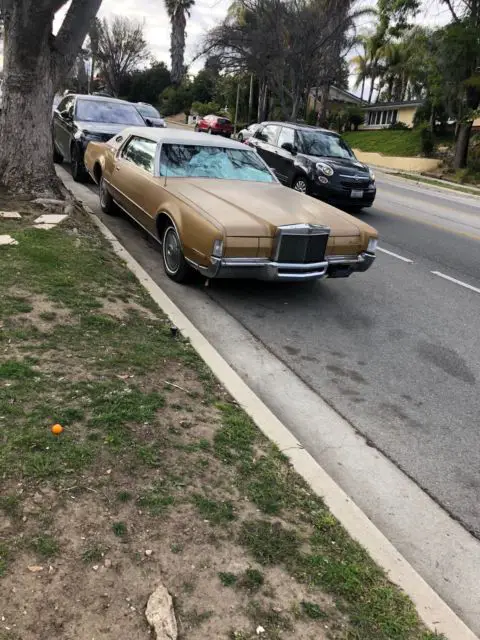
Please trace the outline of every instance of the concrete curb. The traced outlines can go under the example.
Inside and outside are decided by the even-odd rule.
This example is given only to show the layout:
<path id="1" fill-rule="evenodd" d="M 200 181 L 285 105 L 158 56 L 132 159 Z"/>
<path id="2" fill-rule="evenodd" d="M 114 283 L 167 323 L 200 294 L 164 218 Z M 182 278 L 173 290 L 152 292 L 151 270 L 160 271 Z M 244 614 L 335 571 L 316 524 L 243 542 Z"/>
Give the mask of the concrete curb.
<path id="1" fill-rule="evenodd" d="M 107 240 L 111 243 L 113 249 L 148 292 L 152 298 L 172 322 L 191 343 L 194 348 L 233 397 L 255 422 L 262 432 L 288 456 L 294 468 L 324 500 L 334 516 L 338 519 L 352 537 L 360 543 L 374 560 L 385 570 L 390 580 L 404 590 L 414 603 L 421 618 L 429 629 L 445 635 L 450 640 L 480 640 L 415 570 L 369 519 L 302 446 L 288 430 L 248 386 L 160 287 L 153 280 L 89 207 L 85 206 L 93 221 Z M 76 187 L 68 181 L 67 189 Z M 77 196 L 81 200 L 81 187 Z"/>

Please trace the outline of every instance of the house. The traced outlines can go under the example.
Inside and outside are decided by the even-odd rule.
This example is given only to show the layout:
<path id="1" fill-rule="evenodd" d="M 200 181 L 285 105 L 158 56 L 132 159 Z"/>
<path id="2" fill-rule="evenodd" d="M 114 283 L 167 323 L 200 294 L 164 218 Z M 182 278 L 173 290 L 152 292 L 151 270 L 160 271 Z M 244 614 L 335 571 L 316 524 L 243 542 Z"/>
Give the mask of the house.
<path id="1" fill-rule="evenodd" d="M 364 100 L 349 92 L 336 86 L 332 85 L 329 90 L 327 109 L 328 114 L 337 112 L 349 106 L 363 106 L 366 104 Z M 309 95 L 308 106 L 308 112 L 314 111 L 318 113 L 321 109 L 321 88 L 312 88 Z"/>
<path id="2" fill-rule="evenodd" d="M 405 101 L 401 102 L 378 102 L 364 106 L 365 116 L 365 123 L 359 128 L 369 130 L 385 128 L 400 122 L 410 128 L 413 127 L 414 118 L 417 110 L 424 103 L 421 101 Z"/>

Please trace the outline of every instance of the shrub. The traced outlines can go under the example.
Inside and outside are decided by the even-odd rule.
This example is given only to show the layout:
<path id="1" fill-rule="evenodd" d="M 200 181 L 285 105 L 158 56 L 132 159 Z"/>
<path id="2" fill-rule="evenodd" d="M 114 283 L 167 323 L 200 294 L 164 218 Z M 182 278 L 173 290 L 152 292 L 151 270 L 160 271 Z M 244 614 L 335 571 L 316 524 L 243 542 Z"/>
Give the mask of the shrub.
<path id="1" fill-rule="evenodd" d="M 426 156 L 430 156 L 433 153 L 435 145 L 433 133 L 429 127 L 428 123 L 424 122 L 419 125 L 421 150 L 422 154 Z"/>
<path id="2" fill-rule="evenodd" d="M 175 115 L 183 111 L 190 106 L 191 100 L 190 91 L 189 87 L 181 85 L 177 87 L 173 86 L 167 87 L 162 93 L 160 98 L 161 102 L 161 110 L 164 115 Z"/>
<path id="3" fill-rule="evenodd" d="M 403 122 L 399 121 L 395 123 L 391 125 L 390 125 L 389 129 L 396 130 L 409 130 L 409 127 Z"/>
<path id="4" fill-rule="evenodd" d="M 216 102 L 212 102 L 202 103 L 197 101 L 192 103 L 191 110 L 193 113 L 197 113 L 201 118 L 209 114 L 218 114 L 221 110 L 220 106 Z"/>
<path id="5" fill-rule="evenodd" d="M 365 122 L 365 113 L 361 107 L 355 106 L 354 105 L 347 108 L 346 112 L 347 118 L 347 125 L 351 126 L 356 132 L 359 126 Z"/>

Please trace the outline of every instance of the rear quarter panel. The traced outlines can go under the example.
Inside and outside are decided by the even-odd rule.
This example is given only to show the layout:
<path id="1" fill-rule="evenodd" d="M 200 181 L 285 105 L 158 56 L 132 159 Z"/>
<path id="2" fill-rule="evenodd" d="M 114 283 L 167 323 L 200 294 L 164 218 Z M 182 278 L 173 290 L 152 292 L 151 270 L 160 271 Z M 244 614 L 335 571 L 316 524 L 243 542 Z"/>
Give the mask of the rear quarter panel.
<path id="1" fill-rule="evenodd" d="M 90 142 L 87 147 L 84 158 L 85 166 L 92 177 L 94 177 L 96 166 L 99 165 L 104 176 L 108 179 L 113 170 L 115 157 L 114 156 L 115 150 L 108 143 L 94 142 Z"/>

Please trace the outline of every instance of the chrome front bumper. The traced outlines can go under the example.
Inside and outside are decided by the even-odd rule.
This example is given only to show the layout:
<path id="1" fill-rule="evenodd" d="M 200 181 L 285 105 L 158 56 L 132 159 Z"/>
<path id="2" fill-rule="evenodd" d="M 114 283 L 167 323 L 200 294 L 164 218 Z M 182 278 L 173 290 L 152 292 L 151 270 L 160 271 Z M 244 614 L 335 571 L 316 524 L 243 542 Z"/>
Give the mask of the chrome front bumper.
<path id="1" fill-rule="evenodd" d="M 373 263 L 376 255 L 365 252 L 355 256 L 327 256 L 323 262 L 303 264 L 295 263 L 281 263 L 261 258 L 211 258 L 212 264 L 210 268 L 200 267 L 201 273 L 208 278 L 234 278 L 253 279 L 271 281 L 302 281 L 319 279 L 327 277 L 347 277 L 356 271 L 365 272 Z"/>

